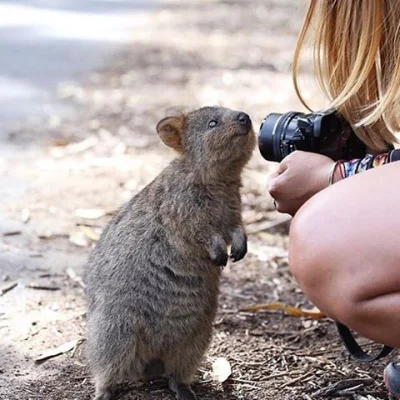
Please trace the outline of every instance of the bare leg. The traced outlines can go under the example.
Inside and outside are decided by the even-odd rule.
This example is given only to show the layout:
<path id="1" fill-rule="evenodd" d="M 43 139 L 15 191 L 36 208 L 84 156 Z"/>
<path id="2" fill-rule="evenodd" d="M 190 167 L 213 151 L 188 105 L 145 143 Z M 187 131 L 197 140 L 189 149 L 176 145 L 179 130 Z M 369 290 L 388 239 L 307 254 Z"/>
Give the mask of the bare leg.
<path id="1" fill-rule="evenodd" d="M 400 161 L 395 163 L 365 172 L 337 183 L 313 197 L 298 211 L 291 226 L 289 260 L 293 274 L 306 294 L 314 304 L 331 317 L 344 323 L 361 334 L 378 342 L 400 348 L 400 178 Z"/>

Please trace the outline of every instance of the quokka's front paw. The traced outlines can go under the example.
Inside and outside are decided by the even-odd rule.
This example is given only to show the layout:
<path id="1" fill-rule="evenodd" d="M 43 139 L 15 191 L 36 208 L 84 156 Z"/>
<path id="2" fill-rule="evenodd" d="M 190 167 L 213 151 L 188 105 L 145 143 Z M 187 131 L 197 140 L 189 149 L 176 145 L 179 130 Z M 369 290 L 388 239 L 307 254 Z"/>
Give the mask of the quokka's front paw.
<path id="1" fill-rule="evenodd" d="M 227 265 L 228 258 L 227 249 L 227 245 L 225 241 L 221 235 L 215 233 L 210 239 L 208 250 L 212 263 L 217 266 L 222 267 Z"/>
<path id="2" fill-rule="evenodd" d="M 233 245 L 231 249 L 230 258 L 235 262 L 236 262 L 244 258 L 247 253 L 247 243 L 245 242 L 239 247 L 233 247 Z"/>
<path id="3" fill-rule="evenodd" d="M 213 252 L 211 255 L 211 261 L 217 266 L 222 267 L 227 265 L 228 257 L 226 250 L 218 250 L 220 251 Z"/>
<path id="4" fill-rule="evenodd" d="M 231 249 L 230 258 L 235 262 L 236 262 L 244 258 L 247 253 L 247 238 L 246 234 L 242 228 L 238 228 L 233 232 L 232 237 Z"/>

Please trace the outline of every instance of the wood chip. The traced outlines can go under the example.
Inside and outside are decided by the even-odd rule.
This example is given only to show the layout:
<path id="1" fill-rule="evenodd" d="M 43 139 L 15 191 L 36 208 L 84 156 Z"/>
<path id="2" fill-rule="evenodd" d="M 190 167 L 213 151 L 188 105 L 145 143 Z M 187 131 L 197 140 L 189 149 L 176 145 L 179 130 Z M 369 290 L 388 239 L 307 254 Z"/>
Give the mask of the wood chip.
<path id="1" fill-rule="evenodd" d="M 18 283 L 17 281 L 13 281 L 11 282 L 10 282 L 0 288 L 0 294 L 1 296 L 13 289 L 18 285 Z"/>
<path id="2" fill-rule="evenodd" d="M 212 375 L 213 379 L 221 383 L 226 381 L 230 376 L 232 373 L 231 367 L 229 362 L 226 358 L 220 357 L 215 360 L 212 365 Z"/>
<path id="3" fill-rule="evenodd" d="M 21 220 L 24 224 L 28 223 L 31 217 L 30 210 L 28 208 L 24 208 L 22 211 L 21 216 Z"/>
<path id="4" fill-rule="evenodd" d="M 95 232 L 92 228 L 88 227 L 89 226 L 80 225 L 79 227 L 84 235 L 89 239 L 96 242 L 99 240 L 100 236 L 99 234 Z"/>
<path id="5" fill-rule="evenodd" d="M 267 304 L 262 304 L 246 307 L 239 310 L 242 312 L 255 312 L 263 310 L 276 311 L 283 311 L 287 315 L 299 318 L 303 317 L 315 319 L 321 319 L 327 317 L 316 308 L 309 310 L 302 309 L 297 307 L 290 306 L 279 303 L 269 303 Z"/>
<path id="6" fill-rule="evenodd" d="M 84 283 L 82 278 L 76 274 L 75 270 L 71 268 L 67 268 L 66 272 L 69 278 L 74 281 L 80 284 L 81 286 L 81 287 L 85 288 L 86 286 Z"/>
<path id="7" fill-rule="evenodd" d="M 98 209 L 77 209 L 75 213 L 76 216 L 80 218 L 87 219 L 98 219 L 103 217 L 107 215 L 107 214 L 106 210 L 96 208 Z"/>
<path id="8" fill-rule="evenodd" d="M 36 363 L 39 363 L 68 352 L 75 349 L 83 343 L 85 339 L 81 338 L 79 339 L 73 340 L 62 345 L 56 348 L 46 350 L 37 358 L 35 360 Z"/>
<path id="9" fill-rule="evenodd" d="M 79 247 L 85 247 L 89 246 L 89 242 L 87 238 L 83 233 L 84 232 L 74 232 L 70 234 L 69 239 L 70 243 L 71 243 Z"/>
<path id="10" fill-rule="evenodd" d="M 71 143 L 65 146 L 65 149 L 68 154 L 78 154 L 86 151 L 92 148 L 98 144 L 99 140 L 97 137 L 89 137 L 79 142 L 75 143 Z"/>

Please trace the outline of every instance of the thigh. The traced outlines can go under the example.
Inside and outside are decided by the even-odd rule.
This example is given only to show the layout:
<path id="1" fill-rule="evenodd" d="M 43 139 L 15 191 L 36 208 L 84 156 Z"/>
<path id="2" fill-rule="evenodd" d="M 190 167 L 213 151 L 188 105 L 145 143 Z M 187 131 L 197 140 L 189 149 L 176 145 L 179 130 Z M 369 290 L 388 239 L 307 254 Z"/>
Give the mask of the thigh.
<path id="1" fill-rule="evenodd" d="M 294 218 L 290 235 L 290 262 L 293 273 L 306 293 L 314 303 L 333 317 L 342 312 L 346 301 L 349 305 L 400 291 L 400 162 L 365 172 L 337 183 L 316 195 L 301 208 Z M 392 305 L 400 312 L 400 303 Z"/>

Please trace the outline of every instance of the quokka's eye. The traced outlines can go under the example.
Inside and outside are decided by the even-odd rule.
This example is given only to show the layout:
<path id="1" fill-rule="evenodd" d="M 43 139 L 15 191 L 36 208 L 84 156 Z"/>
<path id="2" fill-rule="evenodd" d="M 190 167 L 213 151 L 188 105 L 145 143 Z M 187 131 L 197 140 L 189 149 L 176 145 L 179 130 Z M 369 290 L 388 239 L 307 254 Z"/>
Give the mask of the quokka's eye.
<path id="1" fill-rule="evenodd" d="M 210 129 L 215 127 L 216 125 L 217 127 L 218 122 L 215 120 L 211 120 L 208 124 L 208 128 L 210 128 Z"/>

